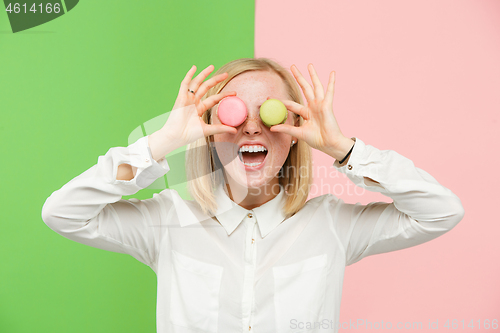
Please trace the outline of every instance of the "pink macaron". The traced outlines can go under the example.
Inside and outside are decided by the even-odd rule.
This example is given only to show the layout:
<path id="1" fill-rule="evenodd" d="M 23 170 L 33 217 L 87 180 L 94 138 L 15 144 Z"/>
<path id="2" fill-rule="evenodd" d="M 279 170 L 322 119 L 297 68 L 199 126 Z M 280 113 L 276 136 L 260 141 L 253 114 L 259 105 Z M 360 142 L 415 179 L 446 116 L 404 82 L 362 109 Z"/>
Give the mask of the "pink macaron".
<path id="1" fill-rule="evenodd" d="M 235 96 L 229 96 L 222 99 L 219 103 L 217 110 L 217 115 L 222 123 L 226 125 L 236 127 L 240 125 L 244 122 L 247 117 L 247 109 L 245 104 L 242 100 Z"/>

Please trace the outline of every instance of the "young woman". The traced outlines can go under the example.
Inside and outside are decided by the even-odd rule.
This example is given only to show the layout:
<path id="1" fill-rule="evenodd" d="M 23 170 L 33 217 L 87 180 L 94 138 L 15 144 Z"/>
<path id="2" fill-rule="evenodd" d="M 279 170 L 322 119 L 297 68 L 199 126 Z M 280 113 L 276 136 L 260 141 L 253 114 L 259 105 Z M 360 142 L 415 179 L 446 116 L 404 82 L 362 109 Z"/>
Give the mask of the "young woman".
<path id="1" fill-rule="evenodd" d="M 173 110 L 162 128 L 126 147 L 111 148 L 95 165 L 53 193 L 43 207 L 42 218 L 51 229 L 72 240 L 106 250 L 129 254 L 152 268 L 158 277 L 157 316 L 157 332 L 336 332 L 345 266 L 352 264 L 370 255 L 402 249 L 429 241 L 451 230 L 465 215 L 458 197 L 405 157 L 391 150 L 379 150 L 357 138 L 346 138 L 340 130 L 333 112 L 334 76 L 332 71 L 326 93 L 312 65 L 307 66 L 314 86 L 308 83 L 295 66 L 291 66 L 292 75 L 273 60 L 261 58 L 235 60 L 222 67 L 211 79 L 205 80 L 214 68 L 210 65 L 193 79 L 196 67 L 190 69 L 182 82 Z M 333 166 L 361 188 L 381 193 L 393 199 L 393 203 L 347 204 L 330 193 L 306 201 L 311 183 L 311 146 L 335 158 Z M 122 195 L 131 195 L 144 188 L 169 171 L 166 154 L 185 145 L 189 191 L 194 200 L 183 200 L 175 190 L 167 189 L 147 200 L 121 200 Z M 223 125 L 217 115 L 218 103 L 227 96 L 238 96 L 244 103 L 248 113 L 246 120 L 237 127 Z M 259 117 L 259 108 L 269 98 L 281 100 L 287 108 L 288 116 L 284 124 L 267 127 Z M 300 87 L 308 101 L 301 101 Z"/>

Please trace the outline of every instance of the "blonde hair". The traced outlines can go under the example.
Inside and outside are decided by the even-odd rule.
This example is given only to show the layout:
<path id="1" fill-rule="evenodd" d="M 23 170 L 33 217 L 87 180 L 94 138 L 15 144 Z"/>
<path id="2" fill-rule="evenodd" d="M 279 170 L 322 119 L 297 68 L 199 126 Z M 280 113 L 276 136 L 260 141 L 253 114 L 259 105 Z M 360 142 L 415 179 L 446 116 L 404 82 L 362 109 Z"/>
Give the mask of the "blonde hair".
<path id="1" fill-rule="evenodd" d="M 188 145 L 186 153 L 186 168 L 188 183 L 188 190 L 193 199 L 199 204 L 206 215 L 215 216 L 217 208 L 214 192 L 218 185 L 225 180 L 224 169 L 218 157 L 215 149 L 211 149 L 210 143 L 213 135 L 200 139 Z M 312 181 L 312 164 L 311 160 L 312 154 L 310 145 L 298 139 L 298 143 L 292 146 L 288 156 L 278 175 L 280 184 L 284 187 L 286 202 L 283 208 L 284 215 L 288 218 L 300 210 L 306 202 Z M 293 76 L 286 69 L 276 62 L 268 58 L 242 58 L 230 62 L 218 69 L 212 76 L 227 72 L 228 77 L 207 91 L 202 100 L 219 93 L 231 79 L 242 73 L 250 71 L 268 71 L 281 77 L 291 100 L 303 105 L 301 92 Z M 203 113 L 202 119 L 205 123 L 212 124 L 212 108 Z M 302 117 L 294 113 L 293 124 L 299 117 L 299 124 L 302 125 L 304 121 Z M 285 170 L 291 170 L 295 172 L 290 173 Z"/>

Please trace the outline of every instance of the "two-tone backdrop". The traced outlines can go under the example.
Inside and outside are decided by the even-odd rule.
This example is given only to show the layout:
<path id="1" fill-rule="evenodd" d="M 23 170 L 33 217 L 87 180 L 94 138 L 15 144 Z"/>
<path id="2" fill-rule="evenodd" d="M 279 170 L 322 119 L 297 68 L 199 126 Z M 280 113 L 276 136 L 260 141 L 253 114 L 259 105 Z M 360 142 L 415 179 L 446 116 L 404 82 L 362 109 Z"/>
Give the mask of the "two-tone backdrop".
<path id="1" fill-rule="evenodd" d="M 41 219 L 41 210 L 47 196 L 90 167 L 112 147 L 128 145 L 133 133 L 148 134 L 144 123 L 171 110 L 182 78 L 194 63 L 200 69 L 212 64 L 217 68 L 231 60 L 244 57 L 270 57 L 288 68 L 295 63 L 305 75 L 307 63 L 313 63 L 326 88 L 329 71 L 336 70 L 334 112 L 344 135 L 355 136 L 380 149 L 394 150 L 410 159 L 459 196 L 465 208 L 465 219 L 449 233 L 431 242 L 405 250 L 369 257 L 346 269 L 340 322 L 363 320 L 374 322 L 422 322 L 426 331 L 428 323 L 439 321 L 439 332 L 454 330 L 453 319 L 459 324 L 456 330 L 483 331 L 486 320 L 500 319 L 500 220 L 497 213 L 499 180 L 500 48 L 500 2 L 496 0 L 400 0 L 310 1 L 283 0 L 151 1 L 53 1 L 61 4 L 61 12 L 39 17 L 33 12 L 27 22 L 15 18 L 6 0 L 0 14 L 0 137 L 1 143 L 0 332 L 155 332 L 156 276 L 152 270 L 129 256 L 96 249 L 67 240 L 50 230 Z M 392 200 L 377 193 L 364 192 L 332 167 L 332 158 L 315 150 L 314 167 L 317 172 L 311 197 L 331 192 L 349 203 Z M 154 185 L 130 197 L 146 199 L 163 189 Z M 164 177 L 163 184 L 173 188 L 172 178 Z M 176 189 L 187 199 L 187 193 L 179 183 Z M 45 12 L 50 1 L 37 1 Z M 26 10 L 21 1 L 13 12 Z"/>

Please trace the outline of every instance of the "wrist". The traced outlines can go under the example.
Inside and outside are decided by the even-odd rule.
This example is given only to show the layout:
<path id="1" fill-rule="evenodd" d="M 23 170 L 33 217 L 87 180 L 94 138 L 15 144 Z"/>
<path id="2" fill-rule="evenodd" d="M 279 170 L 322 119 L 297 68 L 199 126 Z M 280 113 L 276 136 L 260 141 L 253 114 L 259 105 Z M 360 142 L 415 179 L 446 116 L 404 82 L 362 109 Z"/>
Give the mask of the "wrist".
<path id="1" fill-rule="evenodd" d="M 331 156 L 340 164 L 341 160 L 343 162 L 341 165 L 345 165 L 348 161 L 350 157 L 349 153 L 353 147 L 355 143 L 354 139 L 343 137 L 343 139 L 339 140 L 339 142 L 337 146 L 330 149 L 329 154 Z"/>
<path id="2" fill-rule="evenodd" d="M 162 129 L 161 129 L 153 133 L 148 136 L 148 145 L 151 151 L 152 158 L 157 162 L 163 158 L 168 154 L 178 148 L 175 144 L 174 140 L 172 140 L 166 135 Z"/>

